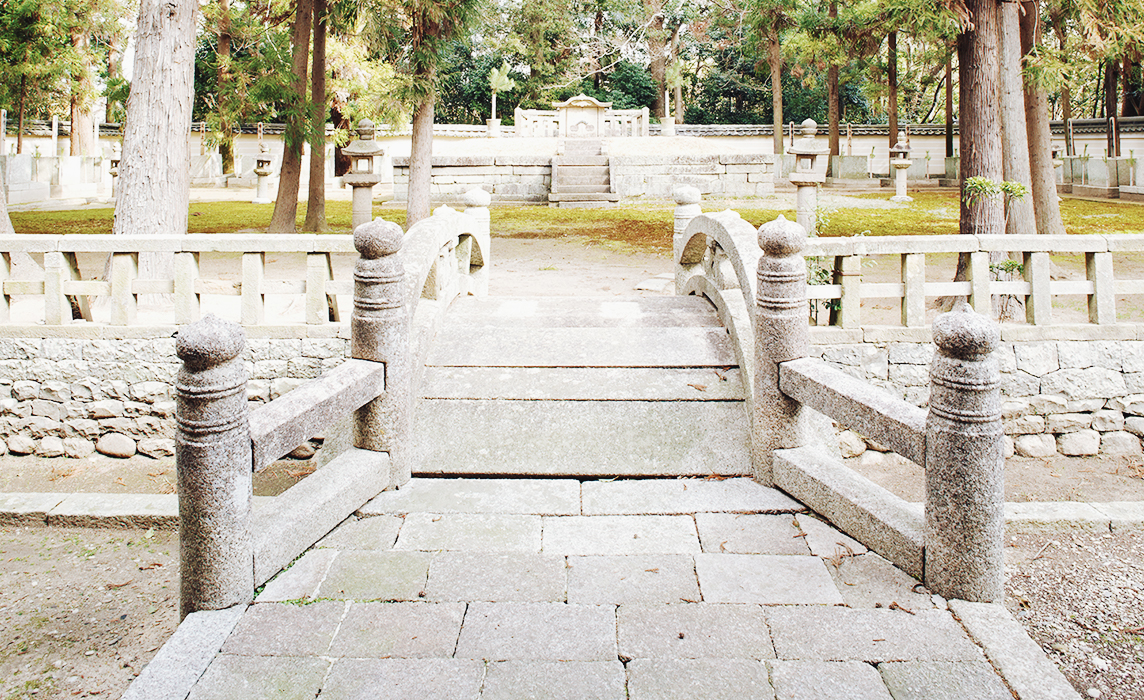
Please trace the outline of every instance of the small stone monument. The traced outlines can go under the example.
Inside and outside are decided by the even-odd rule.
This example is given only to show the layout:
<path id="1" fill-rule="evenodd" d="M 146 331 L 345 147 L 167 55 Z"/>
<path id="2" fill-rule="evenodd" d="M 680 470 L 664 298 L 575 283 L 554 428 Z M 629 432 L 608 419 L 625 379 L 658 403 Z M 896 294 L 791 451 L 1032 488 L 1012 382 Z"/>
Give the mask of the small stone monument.
<path id="1" fill-rule="evenodd" d="M 120 145 L 114 143 L 109 161 L 109 173 L 111 177 L 111 198 L 114 199 L 117 194 L 117 179 L 119 175 L 119 168 L 121 160 Z"/>
<path id="2" fill-rule="evenodd" d="M 788 153 L 795 157 L 795 164 L 787 178 L 797 187 L 796 204 L 796 221 L 809 234 L 813 235 L 816 230 L 817 189 L 825 180 L 825 173 L 817 168 L 817 157 L 828 154 L 829 148 L 816 140 L 817 124 L 814 120 L 808 119 L 801 124 L 801 137 L 788 148 Z"/>
<path id="3" fill-rule="evenodd" d="M 908 142 L 904 133 L 899 130 L 897 143 L 890 150 L 890 165 L 895 171 L 895 194 L 890 201 L 906 203 L 914 201 L 907 194 L 907 171 L 913 162 L 908 158 L 910 150 Z"/>
<path id="4" fill-rule="evenodd" d="M 359 122 L 357 130 L 358 138 L 343 148 L 342 153 L 351 158 L 351 170 L 343 176 L 343 182 L 353 188 L 352 199 L 352 225 L 355 229 L 359 226 L 372 220 L 373 187 L 381 181 L 381 175 L 377 173 L 374 164 L 374 158 L 384 154 L 384 148 L 374 140 L 375 128 L 373 123 L 366 118 Z"/>
<path id="5" fill-rule="evenodd" d="M 256 196 L 251 202 L 255 204 L 264 204 L 271 203 L 272 199 L 269 196 L 269 178 L 272 173 L 271 166 L 271 159 L 267 145 L 260 141 L 260 152 L 256 159 L 256 166 L 253 171 L 257 177 L 257 185 Z"/>

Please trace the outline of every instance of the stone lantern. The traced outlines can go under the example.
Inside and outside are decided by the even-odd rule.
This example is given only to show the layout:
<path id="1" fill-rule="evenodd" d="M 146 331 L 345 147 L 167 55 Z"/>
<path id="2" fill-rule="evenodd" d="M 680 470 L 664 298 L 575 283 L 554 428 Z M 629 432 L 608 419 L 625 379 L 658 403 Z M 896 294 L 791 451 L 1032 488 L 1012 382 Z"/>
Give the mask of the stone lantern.
<path id="1" fill-rule="evenodd" d="M 796 204 L 796 220 L 810 235 L 816 231 L 817 187 L 825 182 L 825 173 L 817 167 L 817 159 L 828 154 L 829 146 L 816 141 L 817 124 L 814 120 L 808 119 L 801 124 L 801 137 L 788 148 L 788 153 L 795 157 L 795 165 L 787 177 L 797 187 Z"/>
<path id="2" fill-rule="evenodd" d="M 256 166 L 253 171 L 257 177 L 257 185 L 256 196 L 251 202 L 255 204 L 264 204 L 273 202 L 269 197 L 268 188 L 269 178 L 272 173 L 270 166 L 272 162 L 268 147 L 265 143 L 260 142 L 260 152 L 256 159 Z"/>
<path id="3" fill-rule="evenodd" d="M 121 155 L 118 151 L 118 148 L 113 148 L 111 154 L 109 161 L 109 173 L 111 177 L 111 198 L 114 199 L 117 194 L 117 179 L 119 175 L 119 168 L 121 160 Z"/>
<path id="4" fill-rule="evenodd" d="M 359 122 L 357 130 L 358 138 L 342 149 L 342 153 L 351 158 L 351 170 L 342 177 L 344 183 L 352 186 L 352 227 L 355 228 L 372 220 L 373 187 L 381 181 L 381 175 L 376 172 L 374 158 L 384 155 L 384 148 L 374 140 L 375 129 L 373 123 L 366 118 Z"/>
<path id="5" fill-rule="evenodd" d="M 906 194 L 907 178 L 907 171 L 913 162 L 909 159 L 910 149 L 904 133 L 899 131 L 897 143 L 890 150 L 890 165 L 895 169 L 895 194 L 890 201 L 899 202 L 911 202 L 914 200 Z"/>

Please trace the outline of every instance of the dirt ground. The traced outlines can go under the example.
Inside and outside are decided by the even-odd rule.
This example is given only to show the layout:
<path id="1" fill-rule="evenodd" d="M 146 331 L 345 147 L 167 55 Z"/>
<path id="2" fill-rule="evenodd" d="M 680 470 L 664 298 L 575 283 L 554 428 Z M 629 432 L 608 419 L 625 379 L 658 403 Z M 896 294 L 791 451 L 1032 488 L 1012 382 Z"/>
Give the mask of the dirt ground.
<path id="1" fill-rule="evenodd" d="M 0 646 L 0 700 L 24 698 L 118 697 L 171 633 L 177 622 L 178 582 L 178 543 L 174 532 L 0 527 L 0 615 L 5 633 Z M 1084 696 L 1120 700 L 1144 700 L 1144 533 L 1064 533 L 1013 536 L 1007 544 L 1008 606 Z M 670 290 L 671 263 L 664 257 L 554 240 L 496 239 L 490 292 L 499 296 L 531 294 L 597 296 L 660 294 Z M 83 460 L 6 456 L 0 457 L 0 492 L 28 491 L 134 493 L 171 493 L 174 487 L 174 460 L 138 456 L 123 461 L 97 455 Z M 1144 500 L 1144 468 L 1138 458 L 1058 458 L 1046 460 L 1014 458 L 1007 463 L 1007 500 Z M 851 459 L 857 470 L 910 500 L 921 501 L 921 470 L 893 454 Z M 279 493 L 308 472 L 308 462 L 284 460 L 255 483 L 258 496 Z"/>

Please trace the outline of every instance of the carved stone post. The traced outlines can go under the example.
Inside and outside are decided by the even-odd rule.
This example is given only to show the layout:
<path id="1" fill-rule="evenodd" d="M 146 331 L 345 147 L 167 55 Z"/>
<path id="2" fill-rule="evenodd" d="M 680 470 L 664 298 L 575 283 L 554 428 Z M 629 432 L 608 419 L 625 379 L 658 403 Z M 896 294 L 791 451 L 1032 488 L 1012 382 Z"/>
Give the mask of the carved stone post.
<path id="1" fill-rule="evenodd" d="M 176 457 L 180 523 L 180 617 L 202 610 L 215 610 L 250 602 L 254 589 L 253 553 L 250 527 L 252 495 L 252 453 L 246 392 L 247 375 L 240 354 L 245 344 L 242 327 L 210 315 L 179 330 L 175 350 L 184 363 L 176 379 Z"/>
<path id="2" fill-rule="evenodd" d="M 678 260 L 686 241 L 683 240 L 683 235 L 691 221 L 701 214 L 701 194 L 696 187 L 685 185 L 679 185 L 673 189 L 672 196 L 677 205 L 674 211 L 673 242 L 674 259 Z M 680 266 L 676 265 L 675 274 L 675 293 L 679 295 L 683 294 L 688 275 Z"/>
<path id="3" fill-rule="evenodd" d="M 756 303 L 754 399 L 752 421 L 752 460 L 755 480 L 765 486 L 773 485 L 773 450 L 804 446 L 806 439 L 804 413 L 800 403 L 783 395 L 779 388 L 779 363 L 804 357 L 808 354 L 809 319 L 807 301 L 805 261 L 801 254 L 807 235 L 802 226 L 780 216 L 759 228 L 759 243 L 763 253 L 758 262 Z"/>
<path id="4" fill-rule="evenodd" d="M 360 225 L 354 232 L 354 244 L 360 255 L 354 269 L 354 308 L 351 321 L 351 354 L 354 358 L 386 363 L 385 393 L 358 410 L 355 417 L 354 444 L 356 448 L 390 453 L 391 483 L 395 486 L 404 485 L 410 478 L 410 464 L 407 456 L 411 447 L 412 377 L 409 319 L 404 302 L 404 267 L 398 255 L 402 242 L 403 232 L 397 224 L 379 219 Z"/>
<path id="5" fill-rule="evenodd" d="M 999 365 L 991 353 L 999 344 L 999 332 L 993 320 L 973 312 L 964 301 L 934 322 L 933 335 L 937 350 L 931 368 L 931 388 L 926 426 L 925 585 L 941 596 L 980 602 L 1003 600 L 1004 468 Z"/>

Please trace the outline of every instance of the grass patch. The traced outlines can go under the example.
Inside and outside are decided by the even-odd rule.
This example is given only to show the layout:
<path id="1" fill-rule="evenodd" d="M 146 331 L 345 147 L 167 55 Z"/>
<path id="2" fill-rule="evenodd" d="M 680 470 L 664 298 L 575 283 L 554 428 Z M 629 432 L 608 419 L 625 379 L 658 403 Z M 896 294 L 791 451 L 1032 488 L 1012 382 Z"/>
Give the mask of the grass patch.
<path id="1" fill-rule="evenodd" d="M 612 251 L 666 253 L 672 249 L 673 207 L 666 202 L 626 204 L 615 208 L 587 209 L 539 207 L 491 207 L 492 234 L 499 238 L 548 239 L 570 239 L 585 246 L 600 246 Z M 889 200 L 889 191 L 848 196 L 831 214 L 827 236 L 957 234 L 959 209 L 956 192 L 914 192 L 914 203 L 905 207 L 882 208 L 865 204 L 871 200 Z M 1135 233 L 1144 231 L 1144 206 L 1112 200 L 1067 199 L 1061 202 L 1061 213 L 1069 234 Z M 228 233 L 265 232 L 274 205 L 230 201 L 192 204 L 189 209 L 188 231 L 192 233 Z M 17 233 L 38 234 L 112 233 L 113 209 L 10 213 Z M 796 212 L 779 200 L 759 199 L 756 206 L 742 206 L 736 211 L 755 228 L 781 215 L 793 220 Z M 352 213 L 349 201 L 331 201 L 325 204 L 330 233 L 349 233 Z M 405 210 L 396 206 L 376 205 L 373 215 L 405 226 Z M 300 230 L 307 208 L 300 202 L 296 224 Z M 861 203 L 856 206 L 845 206 L 851 199 Z"/>

